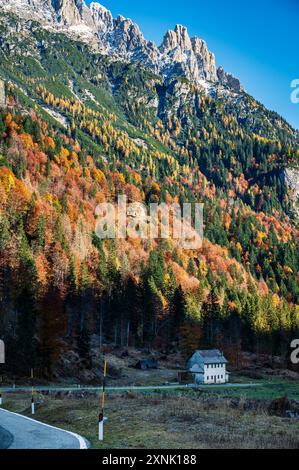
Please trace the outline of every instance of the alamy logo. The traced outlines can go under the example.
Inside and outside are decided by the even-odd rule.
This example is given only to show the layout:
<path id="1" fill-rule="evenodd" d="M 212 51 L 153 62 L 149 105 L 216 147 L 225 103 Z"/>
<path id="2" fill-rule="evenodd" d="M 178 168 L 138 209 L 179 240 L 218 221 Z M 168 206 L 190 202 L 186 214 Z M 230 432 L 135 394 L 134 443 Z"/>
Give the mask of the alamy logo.
<path id="1" fill-rule="evenodd" d="M 294 90 L 291 94 L 291 102 L 294 104 L 298 104 L 299 102 L 299 79 L 294 79 L 291 83 L 291 88 L 294 88 Z"/>
<path id="2" fill-rule="evenodd" d="M 294 349 L 294 350 L 291 355 L 291 362 L 296 365 L 299 364 L 299 339 L 294 339 L 291 344 L 291 348 Z"/>
<path id="3" fill-rule="evenodd" d="M 128 204 L 126 195 L 118 196 L 118 204 L 107 203 L 99 204 L 96 208 L 95 213 L 97 217 L 95 231 L 99 239 L 167 239 L 171 238 L 179 241 L 182 248 L 187 249 L 198 249 L 202 247 L 203 233 L 203 204 L 197 203 L 193 204 L 189 203 L 184 203 L 181 208 L 180 204 L 174 204 L 168 205 L 164 203 L 159 204 L 153 203 L 148 207 L 142 203 L 137 202 Z"/>
<path id="4" fill-rule="evenodd" d="M 4 340 L 0 340 L 0 364 L 4 364 L 5 362 L 5 345 L 3 341 Z"/>

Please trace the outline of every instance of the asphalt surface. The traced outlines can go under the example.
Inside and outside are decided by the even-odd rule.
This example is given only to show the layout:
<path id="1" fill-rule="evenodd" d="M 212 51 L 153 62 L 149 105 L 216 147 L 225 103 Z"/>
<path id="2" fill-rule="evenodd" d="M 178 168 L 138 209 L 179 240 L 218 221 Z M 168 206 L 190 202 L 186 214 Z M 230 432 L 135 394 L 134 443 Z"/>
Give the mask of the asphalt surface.
<path id="1" fill-rule="evenodd" d="M 67 431 L 56 428 L 15 413 L 0 409 L 0 448 L 3 449 L 87 449 L 87 442 L 80 436 Z"/>
<path id="2" fill-rule="evenodd" d="M 13 441 L 13 435 L 5 429 L 0 426 L 0 449 L 5 449 L 9 448 Z"/>

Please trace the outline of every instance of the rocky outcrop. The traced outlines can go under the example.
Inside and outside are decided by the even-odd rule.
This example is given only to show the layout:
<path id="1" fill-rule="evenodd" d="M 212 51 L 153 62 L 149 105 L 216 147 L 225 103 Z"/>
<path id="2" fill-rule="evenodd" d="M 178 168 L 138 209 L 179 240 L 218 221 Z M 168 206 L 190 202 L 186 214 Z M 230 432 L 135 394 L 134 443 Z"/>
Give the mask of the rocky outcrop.
<path id="1" fill-rule="evenodd" d="M 160 50 L 162 54 L 164 53 L 168 54 L 170 52 L 175 52 L 182 53 L 185 51 L 191 51 L 192 47 L 191 41 L 187 32 L 187 28 L 181 25 L 177 25 L 173 31 L 169 30 L 164 37 L 164 39 L 161 46 L 160 45 Z"/>
<path id="2" fill-rule="evenodd" d="M 156 73 L 162 74 L 168 83 L 177 76 L 184 77 L 189 81 L 202 86 L 204 91 L 208 89 L 209 84 L 218 84 L 237 93 L 243 90 L 238 79 L 227 73 L 220 67 L 217 72 L 214 54 L 210 52 L 205 41 L 196 37 L 190 38 L 186 27 L 178 24 L 174 30 L 170 30 L 166 33 L 162 43 L 159 48 L 152 42 L 145 39 L 138 26 L 129 19 L 120 16 L 115 20 L 110 11 L 100 4 L 96 2 L 91 3 L 89 8 L 83 0 L 9 0 L 0 0 L 0 6 L 5 11 L 11 11 L 23 18 L 37 20 L 46 28 L 65 33 L 76 39 L 87 42 L 99 51 L 116 59 L 141 63 L 145 66 L 150 68 Z"/>
<path id="3" fill-rule="evenodd" d="M 225 72 L 221 66 L 220 66 L 217 71 L 217 77 L 220 84 L 228 88 L 236 93 L 240 93 L 244 90 L 239 80 L 232 75 Z"/>
<path id="4" fill-rule="evenodd" d="M 216 63 L 215 59 L 215 55 L 209 51 L 207 45 L 205 41 L 196 37 L 192 39 L 193 50 L 195 55 L 197 59 L 199 70 L 203 70 L 203 78 L 213 82 L 217 80 Z"/>
<path id="5" fill-rule="evenodd" d="M 288 189 L 289 197 L 291 198 L 293 205 L 294 210 L 294 214 L 298 222 L 299 222 L 299 169 L 290 169 L 290 168 L 285 170 L 284 175 L 284 181 Z"/>
<path id="6" fill-rule="evenodd" d="M 120 57 L 142 63 L 155 69 L 158 55 L 158 49 L 155 44 L 145 39 L 137 24 L 133 23 L 130 19 L 124 18 L 123 16 L 119 16 L 113 23 L 113 29 L 103 38 L 103 42 L 106 47 L 115 54 Z"/>
<path id="7" fill-rule="evenodd" d="M 96 34 L 96 30 L 91 11 L 87 6 L 83 0 L 12 0 L 8 2 L 7 0 L 0 0 L 0 6 L 3 11 L 8 12 L 12 12 L 25 19 L 38 21 L 45 28 L 59 32 L 64 32 L 75 38 L 81 39 L 85 41 L 91 40 Z"/>
<path id="8" fill-rule="evenodd" d="M 168 31 L 165 36 L 162 44 L 159 49 L 161 54 L 162 73 L 169 76 L 174 75 L 183 75 L 191 81 L 196 82 L 203 80 L 214 82 L 217 80 L 215 57 L 208 49 L 206 43 L 202 40 L 196 37 L 191 39 L 188 34 L 187 28 L 178 24 L 173 31 Z"/>
<path id="9" fill-rule="evenodd" d="M 4 106 L 6 102 L 5 92 L 5 88 L 4 83 L 0 78 L 0 106 Z"/>
<path id="10" fill-rule="evenodd" d="M 103 6 L 100 4 L 94 2 L 90 4 L 90 10 L 92 17 L 95 29 L 101 38 L 105 33 L 112 31 L 114 27 L 114 22 L 113 17 L 111 12 Z"/>
<path id="11" fill-rule="evenodd" d="M 57 21 L 61 23 L 66 26 L 73 26 L 83 24 L 91 28 L 92 28 L 93 24 L 92 15 L 90 10 L 82 0 L 49 0 L 49 9 L 52 6 L 57 16 Z"/>

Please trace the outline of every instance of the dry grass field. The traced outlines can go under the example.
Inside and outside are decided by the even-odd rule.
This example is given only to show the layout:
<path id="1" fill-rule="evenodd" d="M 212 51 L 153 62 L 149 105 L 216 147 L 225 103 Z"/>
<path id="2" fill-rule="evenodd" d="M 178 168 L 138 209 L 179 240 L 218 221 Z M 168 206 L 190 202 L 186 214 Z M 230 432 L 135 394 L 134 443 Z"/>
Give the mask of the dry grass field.
<path id="1" fill-rule="evenodd" d="M 248 406 L 248 399 L 242 396 L 237 399 L 212 395 L 203 396 L 185 392 L 140 394 L 128 392 L 121 394 L 111 394 L 107 400 L 106 416 L 109 418 L 105 428 L 105 442 L 101 445 L 97 440 L 97 419 L 98 397 L 90 395 L 71 396 L 38 396 L 39 404 L 35 418 L 44 422 L 79 433 L 88 439 L 92 447 L 111 449 L 115 448 L 194 449 L 227 448 L 299 448 L 299 420 L 269 415 L 262 400 L 253 400 L 254 406 Z M 13 394 L 6 397 L 5 408 L 29 415 L 30 396 Z"/>

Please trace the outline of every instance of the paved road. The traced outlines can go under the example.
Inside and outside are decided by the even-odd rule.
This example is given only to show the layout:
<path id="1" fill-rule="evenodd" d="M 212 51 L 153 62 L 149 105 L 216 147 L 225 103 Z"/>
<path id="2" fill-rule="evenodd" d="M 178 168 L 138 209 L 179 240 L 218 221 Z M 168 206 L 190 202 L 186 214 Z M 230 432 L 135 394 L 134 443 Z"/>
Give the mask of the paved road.
<path id="1" fill-rule="evenodd" d="M 18 414 L 9 412 L 2 409 L 0 411 L 0 448 L 13 449 L 86 449 L 87 447 L 86 441 L 80 436 L 31 419 Z"/>
<path id="2" fill-rule="evenodd" d="M 13 435 L 5 429 L 4 428 L 0 426 L 0 449 L 5 449 L 9 448 L 13 441 Z"/>

